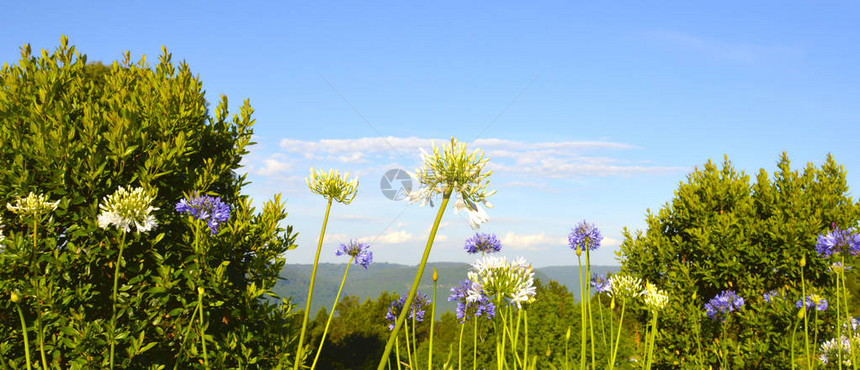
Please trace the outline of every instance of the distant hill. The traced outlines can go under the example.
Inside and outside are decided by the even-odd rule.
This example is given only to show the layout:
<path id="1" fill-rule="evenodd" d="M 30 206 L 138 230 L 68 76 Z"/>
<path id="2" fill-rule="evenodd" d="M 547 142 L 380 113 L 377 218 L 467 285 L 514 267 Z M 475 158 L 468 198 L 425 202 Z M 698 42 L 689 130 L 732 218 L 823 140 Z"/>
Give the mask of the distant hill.
<path id="1" fill-rule="evenodd" d="M 368 270 L 352 265 L 342 296 L 353 295 L 363 299 L 377 299 L 382 291 L 394 292 L 401 294 L 407 293 L 417 270 L 417 266 L 383 263 L 373 263 Z M 447 310 L 454 311 L 457 305 L 447 300 L 451 289 L 465 279 L 471 265 L 464 263 L 440 262 L 427 264 L 419 289 L 421 293 L 426 294 L 432 299 L 433 288 L 432 279 L 433 267 L 437 269 L 439 276 L 437 288 L 437 317 Z M 280 275 L 283 280 L 279 280 L 273 291 L 283 297 L 291 297 L 298 308 L 304 308 L 312 268 L 311 264 L 291 264 L 284 266 Z M 347 264 L 335 264 L 325 263 L 318 266 L 311 312 L 313 316 L 322 306 L 331 307 Z M 579 274 L 577 266 L 553 266 L 535 269 L 535 276 L 545 283 L 554 280 L 564 285 L 579 299 Z M 592 266 L 592 273 L 597 274 L 604 274 L 608 272 L 618 272 L 620 266 Z"/>

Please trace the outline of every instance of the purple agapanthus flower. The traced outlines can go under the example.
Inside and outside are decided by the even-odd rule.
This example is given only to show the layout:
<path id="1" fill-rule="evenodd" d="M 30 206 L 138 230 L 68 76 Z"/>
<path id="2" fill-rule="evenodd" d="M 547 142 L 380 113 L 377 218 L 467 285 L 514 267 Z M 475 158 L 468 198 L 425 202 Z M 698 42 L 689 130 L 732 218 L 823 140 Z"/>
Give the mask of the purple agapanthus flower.
<path id="1" fill-rule="evenodd" d="M 202 220 L 206 222 L 212 234 L 216 234 L 221 223 L 226 222 L 230 216 L 230 206 L 222 202 L 220 197 L 216 197 L 205 195 L 199 197 L 195 191 L 195 196 L 190 199 L 181 199 L 175 206 L 176 211 L 182 213 L 186 213 L 198 220 Z"/>
<path id="2" fill-rule="evenodd" d="M 372 252 L 368 250 L 370 246 L 366 243 L 360 242 L 356 240 L 352 240 L 346 244 L 342 243 L 335 253 L 337 256 L 348 255 L 352 257 L 356 265 L 359 265 L 367 269 L 373 258 Z"/>
<path id="3" fill-rule="evenodd" d="M 773 290 L 763 294 L 763 298 L 765 302 L 770 303 L 772 302 L 774 297 L 780 296 L 782 294 L 781 291 L 777 290 Z"/>
<path id="4" fill-rule="evenodd" d="M 423 295 L 417 291 L 412 303 L 408 318 L 418 322 L 423 321 L 426 308 L 432 300 L 430 300 L 426 294 Z M 403 296 L 393 301 L 390 305 L 385 315 L 385 319 L 389 322 L 388 328 L 393 331 L 397 318 L 402 311 L 407 297 Z"/>
<path id="5" fill-rule="evenodd" d="M 610 280 L 606 279 L 605 275 L 594 275 L 591 280 L 591 287 L 595 293 L 611 292 L 611 284 Z"/>
<path id="6" fill-rule="evenodd" d="M 814 308 L 819 311 L 825 311 L 828 306 L 827 300 L 823 297 L 819 296 L 815 294 L 812 294 L 796 302 L 796 307 L 800 308 L 804 306 L 804 300 L 805 302 L 806 310 Z"/>
<path id="7" fill-rule="evenodd" d="M 477 233 L 466 240 L 464 248 L 469 254 L 483 253 L 493 253 L 501 251 L 501 243 L 494 234 L 481 233 Z"/>
<path id="8" fill-rule="evenodd" d="M 744 299 L 731 290 L 727 290 L 720 293 L 705 304 L 706 314 L 713 319 L 722 319 L 729 313 L 741 309 L 744 304 Z"/>
<path id="9" fill-rule="evenodd" d="M 843 230 L 835 226 L 832 231 L 818 235 L 815 248 L 821 257 L 827 258 L 834 254 L 842 252 L 857 255 L 860 251 L 860 234 L 855 233 L 854 229 Z"/>
<path id="10" fill-rule="evenodd" d="M 469 296 L 468 292 L 472 284 L 470 280 L 466 279 L 457 286 L 450 289 L 452 293 L 447 300 L 452 301 L 457 301 L 458 303 L 456 314 L 461 323 L 463 323 L 471 318 L 484 316 L 488 319 L 492 319 L 495 314 L 495 306 L 486 295 L 482 294 L 478 300 L 474 301 L 470 301 L 466 298 Z"/>
<path id="11" fill-rule="evenodd" d="M 572 230 L 568 237 L 570 248 L 575 250 L 578 248 L 582 251 L 588 250 L 591 251 L 595 250 L 600 247 L 600 243 L 603 238 L 599 230 L 594 225 L 583 220 Z"/>

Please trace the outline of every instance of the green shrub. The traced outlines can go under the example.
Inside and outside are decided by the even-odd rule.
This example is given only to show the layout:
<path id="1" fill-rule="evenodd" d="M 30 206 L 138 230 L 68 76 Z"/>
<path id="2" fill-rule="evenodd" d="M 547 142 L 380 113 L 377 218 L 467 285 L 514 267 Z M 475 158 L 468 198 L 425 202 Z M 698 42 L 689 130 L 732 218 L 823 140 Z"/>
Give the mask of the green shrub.
<path id="1" fill-rule="evenodd" d="M 29 329 L 31 359 L 36 361 L 34 320 L 41 311 L 48 362 L 63 368 L 104 368 L 108 362 L 113 277 L 117 254 L 117 232 L 98 228 L 99 204 L 119 187 L 142 187 L 154 195 L 158 228 L 146 234 L 129 234 L 123 256 L 118 303 L 117 366 L 130 368 L 189 367 L 200 366 L 201 355 L 196 330 L 191 330 L 184 347 L 180 347 L 197 301 L 197 286 L 205 290 L 206 333 L 210 364 L 216 368 L 251 367 L 271 368 L 289 361 L 294 330 L 289 327 L 291 304 L 275 305 L 267 297 L 284 262 L 283 253 L 295 247 L 293 228 L 278 225 L 287 216 L 278 196 L 256 213 L 249 198 L 241 193 L 246 177 L 236 172 L 252 136 L 252 109 L 246 100 L 238 115 L 228 116 L 226 97 L 222 96 L 212 118 L 207 108 L 202 84 L 185 63 L 175 66 L 166 50 L 152 69 L 144 58 L 133 63 L 129 53 L 109 66 L 91 64 L 64 38 L 55 52 L 32 56 L 29 45 L 23 47 L 18 65 L 4 65 L 0 77 L 0 205 L 32 192 L 47 195 L 51 201 L 59 200 L 58 208 L 39 227 L 34 249 L 32 227 L 4 208 L 1 212 L 5 237 L 0 254 L 0 357 L 4 366 L 22 368 L 25 362 L 21 327 L 14 304 L 7 298 L 14 290 L 23 293 L 21 304 Z M 232 209 L 231 217 L 218 235 L 202 237 L 201 243 L 206 252 L 199 261 L 193 250 L 194 230 L 187 216 L 175 212 L 175 203 L 194 191 L 220 196 Z M 200 281 L 190 272 L 201 271 Z"/>
<path id="2" fill-rule="evenodd" d="M 797 311 L 793 303 L 801 298 L 799 259 L 806 257 L 805 277 L 807 294 L 811 291 L 822 293 L 830 300 L 834 297 L 832 274 L 828 272 L 829 262 L 818 257 L 814 248 L 817 235 L 830 229 L 834 224 L 842 228 L 854 226 L 860 218 L 860 207 L 849 196 L 844 169 L 829 156 L 820 169 L 808 164 L 802 173 L 790 169 L 788 157 L 784 153 L 771 180 L 763 168 L 752 185 L 744 172 L 737 172 L 727 158 L 720 169 L 710 161 L 689 175 L 675 192 L 675 197 L 655 214 L 648 212 L 647 231 L 633 234 L 625 229 L 622 246 L 622 271 L 652 282 L 670 293 L 670 301 L 666 313 L 661 314 L 656 349 L 657 364 L 669 365 L 674 363 L 693 367 L 698 354 L 695 329 L 701 323 L 702 355 L 709 364 L 717 366 L 716 346 L 723 345 L 736 367 L 755 368 L 770 367 L 787 368 L 790 357 L 790 338 Z M 719 323 L 704 315 L 703 305 L 721 291 L 733 289 L 747 301 L 740 314 L 733 314 L 726 324 L 730 337 L 721 344 L 715 342 L 721 331 Z M 834 314 L 830 309 L 821 319 L 819 326 L 822 330 L 829 325 L 828 331 L 819 334 L 820 341 L 831 337 Z M 772 304 L 765 304 L 761 294 L 783 288 L 787 297 Z M 798 333 L 802 345 L 802 326 Z"/>

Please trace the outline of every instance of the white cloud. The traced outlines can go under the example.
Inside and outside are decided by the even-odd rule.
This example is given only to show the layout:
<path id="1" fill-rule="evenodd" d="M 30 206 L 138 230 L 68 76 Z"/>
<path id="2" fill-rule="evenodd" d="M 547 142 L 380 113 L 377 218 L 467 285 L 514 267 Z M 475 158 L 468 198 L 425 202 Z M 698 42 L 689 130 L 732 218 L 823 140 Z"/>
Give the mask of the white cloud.
<path id="1" fill-rule="evenodd" d="M 388 232 L 376 238 L 375 243 L 388 244 L 399 244 L 411 241 L 415 239 L 414 235 L 404 230 L 394 231 Z"/>
<path id="2" fill-rule="evenodd" d="M 563 246 L 567 244 L 567 238 L 563 236 L 559 236 L 547 235 L 546 233 L 530 234 L 517 234 L 509 230 L 501 239 L 503 249 L 506 249 L 536 251 L 551 246 Z"/>
<path id="3" fill-rule="evenodd" d="M 752 64 L 767 61 L 776 61 L 782 63 L 787 59 L 794 59 L 800 54 L 797 49 L 783 46 L 769 46 L 746 43 L 734 43 L 708 38 L 691 35 L 675 31 L 656 30 L 647 32 L 645 37 L 661 42 L 673 45 L 717 59 L 746 64 Z"/>

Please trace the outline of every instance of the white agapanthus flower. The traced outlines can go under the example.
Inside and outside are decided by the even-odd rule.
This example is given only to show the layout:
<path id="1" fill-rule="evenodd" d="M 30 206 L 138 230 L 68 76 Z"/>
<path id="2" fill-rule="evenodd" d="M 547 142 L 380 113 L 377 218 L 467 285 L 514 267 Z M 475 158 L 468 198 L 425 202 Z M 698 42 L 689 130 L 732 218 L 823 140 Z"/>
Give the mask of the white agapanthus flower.
<path id="1" fill-rule="evenodd" d="M 625 275 L 615 275 L 610 278 L 610 284 L 609 293 L 614 297 L 618 297 L 622 299 L 634 298 L 643 295 L 641 279 Z"/>
<path id="2" fill-rule="evenodd" d="M 486 198 L 496 193 L 487 189 L 491 172 L 482 170 L 488 161 L 479 149 L 467 154 L 466 145 L 452 138 L 451 145 L 447 146 L 442 150 L 433 143 L 433 153 L 429 154 L 421 148 L 423 162 L 422 166 L 414 173 L 409 174 L 418 182 L 418 186 L 407 194 L 410 203 L 418 203 L 422 206 L 428 203 L 433 206 L 432 198 L 438 195 L 451 195 L 456 197 L 454 204 L 455 212 L 467 211 L 472 229 L 478 228 L 489 220 L 487 213 L 481 205 L 487 208 L 493 208 Z"/>
<path id="3" fill-rule="evenodd" d="M 667 304 L 669 298 L 665 291 L 661 290 L 655 285 L 649 282 L 646 285 L 644 292 L 644 300 L 646 305 L 649 309 L 653 311 L 657 311 L 663 309 Z"/>
<path id="4" fill-rule="evenodd" d="M 332 169 L 327 173 L 321 170 L 315 170 L 311 168 L 311 175 L 305 179 L 309 188 L 312 192 L 323 196 L 329 199 L 345 204 L 350 204 L 357 194 L 358 178 L 349 179 L 349 171 L 341 176 L 339 171 Z"/>
<path id="5" fill-rule="evenodd" d="M 479 301 L 482 296 L 488 296 L 492 302 L 503 300 L 510 304 L 516 304 L 519 309 L 522 303 L 532 302 L 536 294 L 536 289 L 534 285 L 534 269 L 521 256 L 509 263 L 505 257 L 486 256 L 472 264 L 472 270 L 467 273 L 471 284 L 467 294 L 467 300 L 471 302 Z"/>
<path id="6" fill-rule="evenodd" d="M 106 229 L 112 225 L 126 232 L 130 232 L 130 226 L 134 225 L 137 231 L 145 233 L 155 228 L 158 224 L 152 212 L 159 209 L 152 206 L 154 197 L 146 193 L 141 186 L 130 191 L 120 186 L 117 191 L 106 197 L 100 206 L 101 212 L 98 217 L 98 223 L 100 227 Z"/>
<path id="7" fill-rule="evenodd" d="M 49 213 L 55 210 L 59 204 L 59 200 L 50 203 L 47 196 L 43 194 L 37 195 L 31 191 L 27 197 L 16 199 L 14 207 L 10 202 L 6 205 L 9 210 L 16 214 L 33 218 L 37 218 L 42 215 Z"/>

